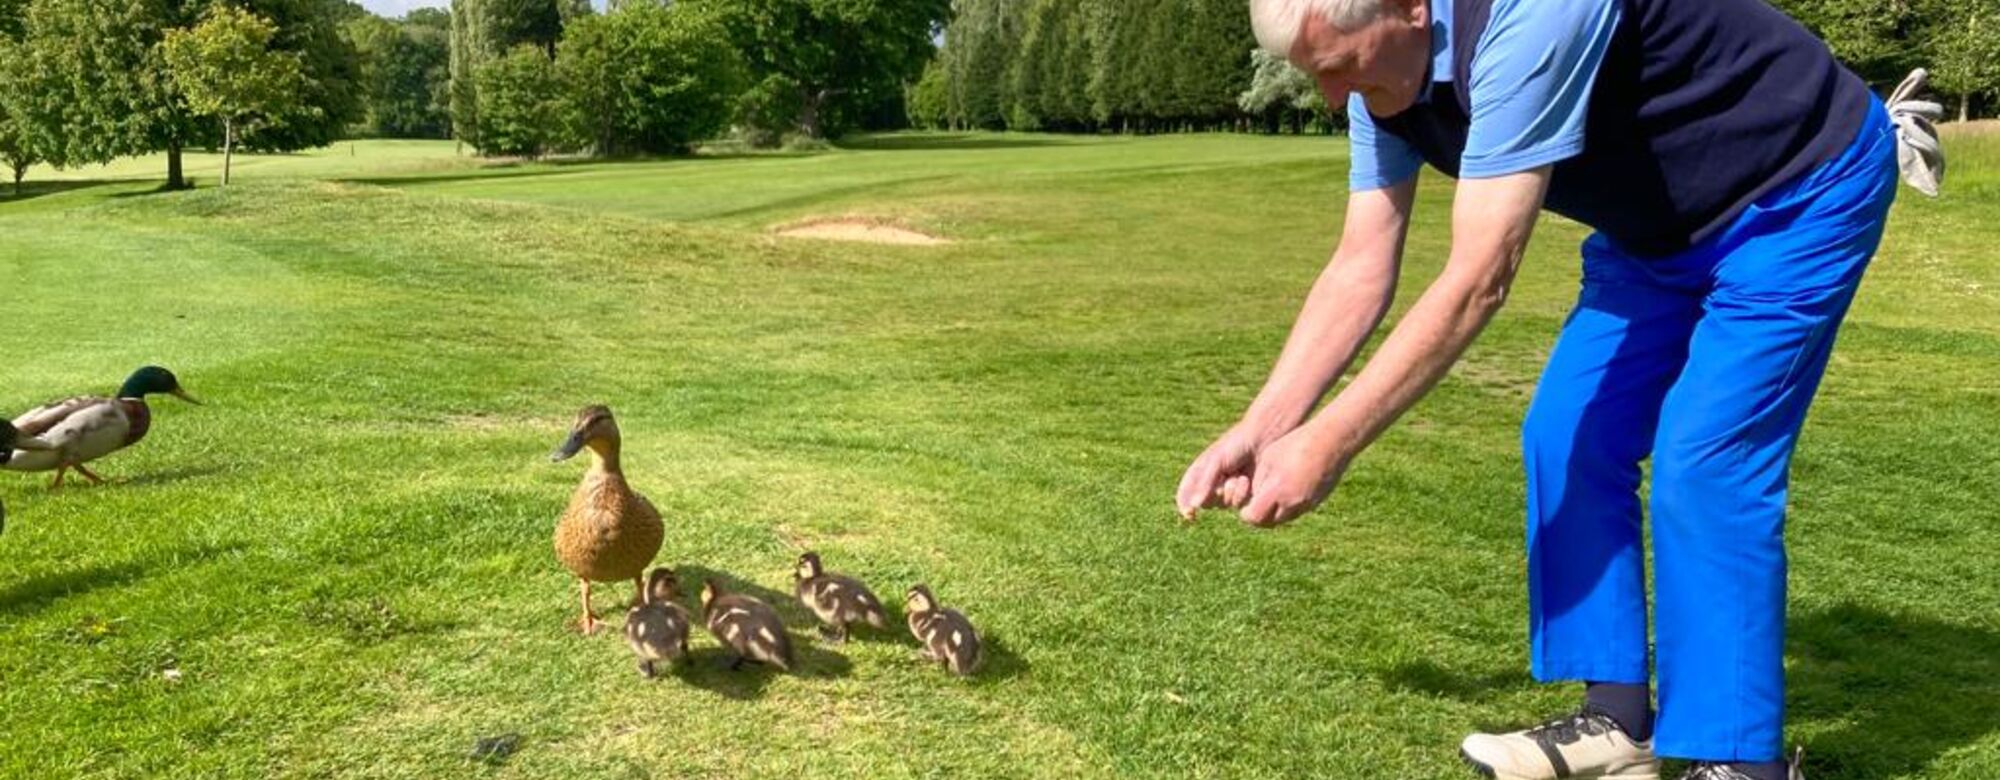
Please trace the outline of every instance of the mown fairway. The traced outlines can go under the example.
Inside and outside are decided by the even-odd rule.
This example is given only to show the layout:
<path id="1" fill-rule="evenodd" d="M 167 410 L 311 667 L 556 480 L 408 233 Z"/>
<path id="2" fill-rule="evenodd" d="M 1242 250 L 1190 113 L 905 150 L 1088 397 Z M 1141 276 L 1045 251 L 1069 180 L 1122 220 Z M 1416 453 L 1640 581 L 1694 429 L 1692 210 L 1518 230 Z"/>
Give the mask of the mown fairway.
<path id="1" fill-rule="evenodd" d="M 914 135 L 877 138 L 829 153 L 608 164 L 477 167 L 444 144 L 358 143 L 300 156 L 239 158 L 240 187 L 148 195 L 157 159 L 39 179 L 24 199 L 0 199 L 0 413 L 76 392 L 106 392 L 142 363 L 169 366 L 207 406 L 157 399 L 152 437 L 99 465 L 115 485 L 47 491 L 47 476 L 0 473 L 0 777 L 66 777 L 1203 777 L 1470 778 L 1454 753 L 1466 729 L 1519 724 L 1573 706 L 1577 690 L 1527 679 L 1518 421 L 1575 289 L 1578 226 L 1546 219 L 1508 310 L 1443 386 L 1361 461 L 1326 508 L 1279 532 L 1251 532 L 1220 512 L 1183 528 L 1170 497 L 1186 461 L 1237 414 L 1259 384 L 1339 227 L 1345 140 L 1208 136 L 1143 139 Z M 1948 199 L 1928 203 L 1906 189 L 1810 421 L 1794 474 L 1791 731 L 1814 779 L 2000 778 L 2000 133 L 1955 136 Z M 571 630 L 576 585 L 553 559 L 550 531 L 583 466 L 547 462 L 577 407 L 594 401 L 619 412 L 630 475 L 668 517 L 661 563 L 786 594 L 794 555 L 810 547 L 892 600 L 920 579 L 980 624 L 995 650 L 982 677 L 962 683 L 918 663 L 902 634 L 809 649 L 798 677 L 712 670 L 713 639 L 700 634 L 692 671 L 642 683 L 615 632 L 584 639 Z M 891 247 L 775 238 L 767 228 L 827 214 L 888 218 L 956 240 L 950 247 Z M 1450 185 L 1429 176 L 1401 295 L 1410 300 L 1441 264 Z M 514 755 L 488 765 L 467 758 L 477 738 L 519 734 Z M 784 603 L 797 638 L 810 635 L 804 610 Z M 216 178 L 199 156 L 188 167 L 205 187 Z M 631 590 L 599 588 L 602 611 Z"/>

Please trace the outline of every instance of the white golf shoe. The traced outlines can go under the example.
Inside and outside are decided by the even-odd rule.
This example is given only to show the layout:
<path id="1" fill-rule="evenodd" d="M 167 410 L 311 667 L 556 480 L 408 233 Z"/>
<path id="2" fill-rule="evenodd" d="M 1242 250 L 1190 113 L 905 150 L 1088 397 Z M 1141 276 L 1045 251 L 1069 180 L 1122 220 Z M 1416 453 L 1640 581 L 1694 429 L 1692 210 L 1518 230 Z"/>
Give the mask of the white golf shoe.
<path id="1" fill-rule="evenodd" d="M 1649 742 L 1634 742 L 1610 716 L 1587 708 L 1576 713 L 1529 729 L 1501 734 L 1472 734 L 1462 742 L 1461 755 L 1476 771 L 1495 780 L 1659 780 L 1660 764 Z"/>

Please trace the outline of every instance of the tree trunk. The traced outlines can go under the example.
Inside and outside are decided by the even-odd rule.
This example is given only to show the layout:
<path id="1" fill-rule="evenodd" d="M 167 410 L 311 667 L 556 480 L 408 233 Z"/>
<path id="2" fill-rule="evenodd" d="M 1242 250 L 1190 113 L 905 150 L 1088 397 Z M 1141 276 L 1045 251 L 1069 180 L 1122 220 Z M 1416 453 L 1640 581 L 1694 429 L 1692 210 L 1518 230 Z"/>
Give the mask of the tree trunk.
<path id="1" fill-rule="evenodd" d="M 829 94 L 829 90 L 814 90 L 806 87 L 803 91 L 799 125 L 800 131 L 809 138 L 816 139 L 821 138 L 821 113 L 824 102 Z"/>
<path id="2" fill-rule="evenodd" d="M 22 181 L 25 175 L 26 169 L 26 165 L 19 165 L 13 168 L 13 194 L 16 198 L 20 197 Z"/>
<path id="3" fill-rule="evenodd" d="M 1971 95 L 1969 91 L 1961 95 L 1961 99 L 1958 118 L 1958 122 L 1966 122 L 1969 118 L 1969 105 Z"/>
<path id="4" fill-rule="evenodd" d="M 186 184 L 183 175 L 181 143 L 177 140 L 169 141 L 167 150 L 168 160 L 167 189 L 173 190 L 186 189 Z"/>
<path id="5" fill-rule="evenodd" d="M 225 159 L 221 182 L 221 186 L 227 187 L 230 181 L 233 146 L 233 122 L 225 118 L 224 123 L 225 134 L 223 151 Z"/>

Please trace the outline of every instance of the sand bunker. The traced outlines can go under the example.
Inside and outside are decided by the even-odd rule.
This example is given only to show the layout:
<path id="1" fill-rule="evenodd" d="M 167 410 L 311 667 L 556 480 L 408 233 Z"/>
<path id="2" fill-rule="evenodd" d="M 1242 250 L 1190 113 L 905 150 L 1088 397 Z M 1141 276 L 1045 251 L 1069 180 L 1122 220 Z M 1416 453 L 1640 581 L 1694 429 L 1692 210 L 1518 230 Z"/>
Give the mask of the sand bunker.
<path id="1" fill-rule="evenodd" d="M 777 234 L 784 237 L 821 239 L 903 245 L 942 245 L 951 243 L 946 239 L 888 224 L 858 218 L 844 218 L 808 222 L 778 229 Z"/>

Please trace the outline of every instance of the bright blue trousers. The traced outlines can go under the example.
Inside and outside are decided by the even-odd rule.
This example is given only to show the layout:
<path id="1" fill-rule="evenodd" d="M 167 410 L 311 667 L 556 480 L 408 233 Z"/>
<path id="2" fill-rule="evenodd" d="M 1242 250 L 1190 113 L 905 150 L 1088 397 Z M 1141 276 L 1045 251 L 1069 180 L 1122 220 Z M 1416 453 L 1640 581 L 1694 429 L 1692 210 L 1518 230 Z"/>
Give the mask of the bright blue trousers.
<path id="1" fill-rule="evenodd" d="M 1584 243 L 1582 292 L 1554 347 L 1524 424 L 1532 665 L 1536 679 L 1636 683 L 1649 682 L 1648 623 L 1640 499 L 1641 460 L 1652 457 L 1650 508 L 1654 553 L 1654 617 L 1659 705 L 1655 748 L 1662 757 L 1766 762 L 1781 757 L 1787 560 L 1783 540 L 1789 459 L 1844 316 L 1879 242 L 1896 184 L 1894 129 L 1879 104 L 1849 150 L 1758 200 L 1740 219 L 1709 241 L 1672 257 L 1643 259 L 1625 254 L 1599 234 Z"/>

